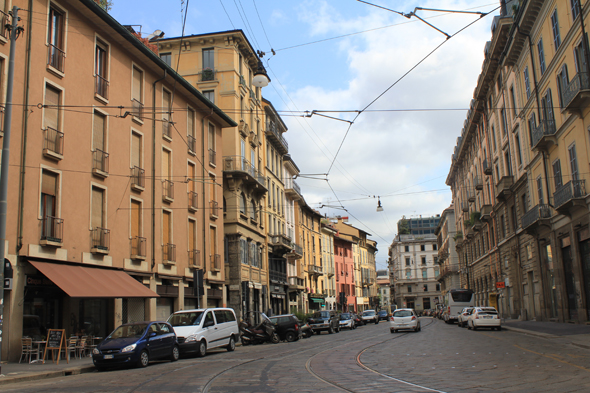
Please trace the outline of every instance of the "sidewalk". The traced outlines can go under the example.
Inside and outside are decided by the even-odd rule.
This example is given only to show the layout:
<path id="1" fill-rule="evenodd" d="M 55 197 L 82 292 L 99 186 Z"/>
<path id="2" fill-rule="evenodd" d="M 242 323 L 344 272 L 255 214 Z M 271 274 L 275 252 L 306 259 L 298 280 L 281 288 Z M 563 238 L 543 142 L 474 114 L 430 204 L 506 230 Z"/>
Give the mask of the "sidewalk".
<path id="1" fill-rule="evenodd" d="M 29 363 L 25 362 L 21 363 L 16 362 L 2 363 L 1 371 L 4 376 L 0 376 L 0 386 L 4 384 L 35 380 L 70 375 L 75 375 L 83 373 L 96 371 L 91 357 L 86 357 L 79 359 L 70 359 L 69 365 L 65 359 L 60 359 L 59 365 L 46 358 L 45 364 L 41 363 Z"/>
<path id="2" fill-rule="evenodd" d="M 502 320 L 502 326 L 504 329 L 545 338 L 559 340 L 565 344 L 569 344 L 586 349 L 590 349 L 590 325 L 551 322 L 531 321 L 509 320 Z"/>

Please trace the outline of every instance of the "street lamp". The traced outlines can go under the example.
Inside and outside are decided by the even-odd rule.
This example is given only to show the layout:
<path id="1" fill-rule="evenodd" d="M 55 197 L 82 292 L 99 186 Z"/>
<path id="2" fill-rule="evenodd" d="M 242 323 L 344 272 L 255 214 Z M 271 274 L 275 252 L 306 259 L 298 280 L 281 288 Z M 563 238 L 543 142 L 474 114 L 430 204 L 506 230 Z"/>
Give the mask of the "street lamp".
<path id="1" fill-rule="evenodd" d="M 258 66 L 257 70 L 254 75 L 252 82 L 253 85 L 260 88 L 268 86 L 270 79 L 268 76 L 264 67 L 261 60 L 259 58 L 258 62 Z"/>

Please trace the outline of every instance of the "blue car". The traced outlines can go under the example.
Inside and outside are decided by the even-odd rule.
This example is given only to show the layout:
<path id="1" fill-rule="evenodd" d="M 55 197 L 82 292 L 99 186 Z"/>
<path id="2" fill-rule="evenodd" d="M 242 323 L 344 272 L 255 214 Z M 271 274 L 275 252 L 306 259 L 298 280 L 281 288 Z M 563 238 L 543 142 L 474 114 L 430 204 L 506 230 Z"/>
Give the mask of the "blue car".
<path id="1" fill-rule="evenodd" d="M 129 366 L 146 367 L 150 360 L 161 359 L 169 359 L 174 362 L 179 359 L 179 348 L 175 332 L 169 323 L 159 322 L 138 322 L 121 325 L 115 330 L 93 350 L 92 356 L 94 365 L 98 370 L 119 366 Z"/>

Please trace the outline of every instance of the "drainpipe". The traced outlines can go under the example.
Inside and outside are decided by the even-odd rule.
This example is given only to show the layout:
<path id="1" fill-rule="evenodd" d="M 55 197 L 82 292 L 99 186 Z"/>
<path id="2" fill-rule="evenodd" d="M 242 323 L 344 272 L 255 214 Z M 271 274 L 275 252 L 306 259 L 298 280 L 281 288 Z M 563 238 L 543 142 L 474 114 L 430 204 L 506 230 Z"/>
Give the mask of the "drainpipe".
<path id="1" fill-rule="evenodd" d="M 164 73 L 163 77 L 154 81 L 152 85 L 153 96 L 152 115 L 152 136 L 153 140 L 152 147 L 152 208 L 151 206 L 152 214 L 152 224 L 151 228 L 152 240 L 152 262 L 151 266 L 153 271 L 155 264 L 155 246 L 156 242 L 155 235 L 155 193 L 156 171 L 155 167 L 156 155 L 156 116 L 155 112 L 156 104 L 156 84 L 163 80 L 167 77 L 167 69 L 164 69 Z"/>
<path id="2" fill-rule="evenodd" d="M 202 165 L 202 199 L 203 203 L 202 205 L 203 217 L 202 221 L 203 239 L 202 243 L 203 267 L 203 277 L 204 279 L 206 265 L 205 261 L 206 255 L 206 251 L 207 247 L 206 240 L 207 233 L 206 228 L 206 211 L 207 213 L 206 204 L 206 182 L 206 178 L 205 162 L 209 162 L 205 160 L 205 136 L 206 132 L 205 125 L 206 120 L 215 114 L 214 113 L 212 108 L 210 113 L 202 118 L 202 157 L 201 161 Z M 204 304 L 206 305 L 206 301 Z M 223 299 L 223 292 L 222 297 Z"/>
<path id="3" fill-rule="evenodd" d="M 28 108 L 29 100 L 29 92 L 31 64 L 31 56 L 30 58 L 31 48 L 32 30 L 33 26 L 32 19 L 33 0 L 29 0 L 28 25 L 29 29 L 28 33 L 26 50 L 25 54 L 26 58 L 25 62 L 26 64 L 24 91 L 23 122 L 21 140 L 21 152 L 19 184 L 19 195 L 18 200 L 19 218 L 17 224 L 17 230 L 18 236 L 16 244 L 16 254 L 18 255 L 23 245 L 24 195 L 25 190 L 26 160 L 26 152 L 29 110 Z"/>

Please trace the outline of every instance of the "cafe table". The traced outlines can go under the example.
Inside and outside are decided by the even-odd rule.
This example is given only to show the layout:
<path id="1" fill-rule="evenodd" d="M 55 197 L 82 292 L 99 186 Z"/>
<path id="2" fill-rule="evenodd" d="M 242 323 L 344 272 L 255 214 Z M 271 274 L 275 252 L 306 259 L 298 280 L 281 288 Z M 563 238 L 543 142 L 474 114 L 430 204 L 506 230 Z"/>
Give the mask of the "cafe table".
<path id="1" fill-rule="evenodd" d="M 47 341 L 43 341 L 39 340 L 41 341 L 33 341 L 32 344 L 36 346 L 33 348 L 36 352 L 36 359 L 32 361 L 30 361 L 30 363 L 34 363 L 43 362 L 43 360 L 40 356 L 42 355 L 44 350 L 44 346 L 46 345 Z"/>

